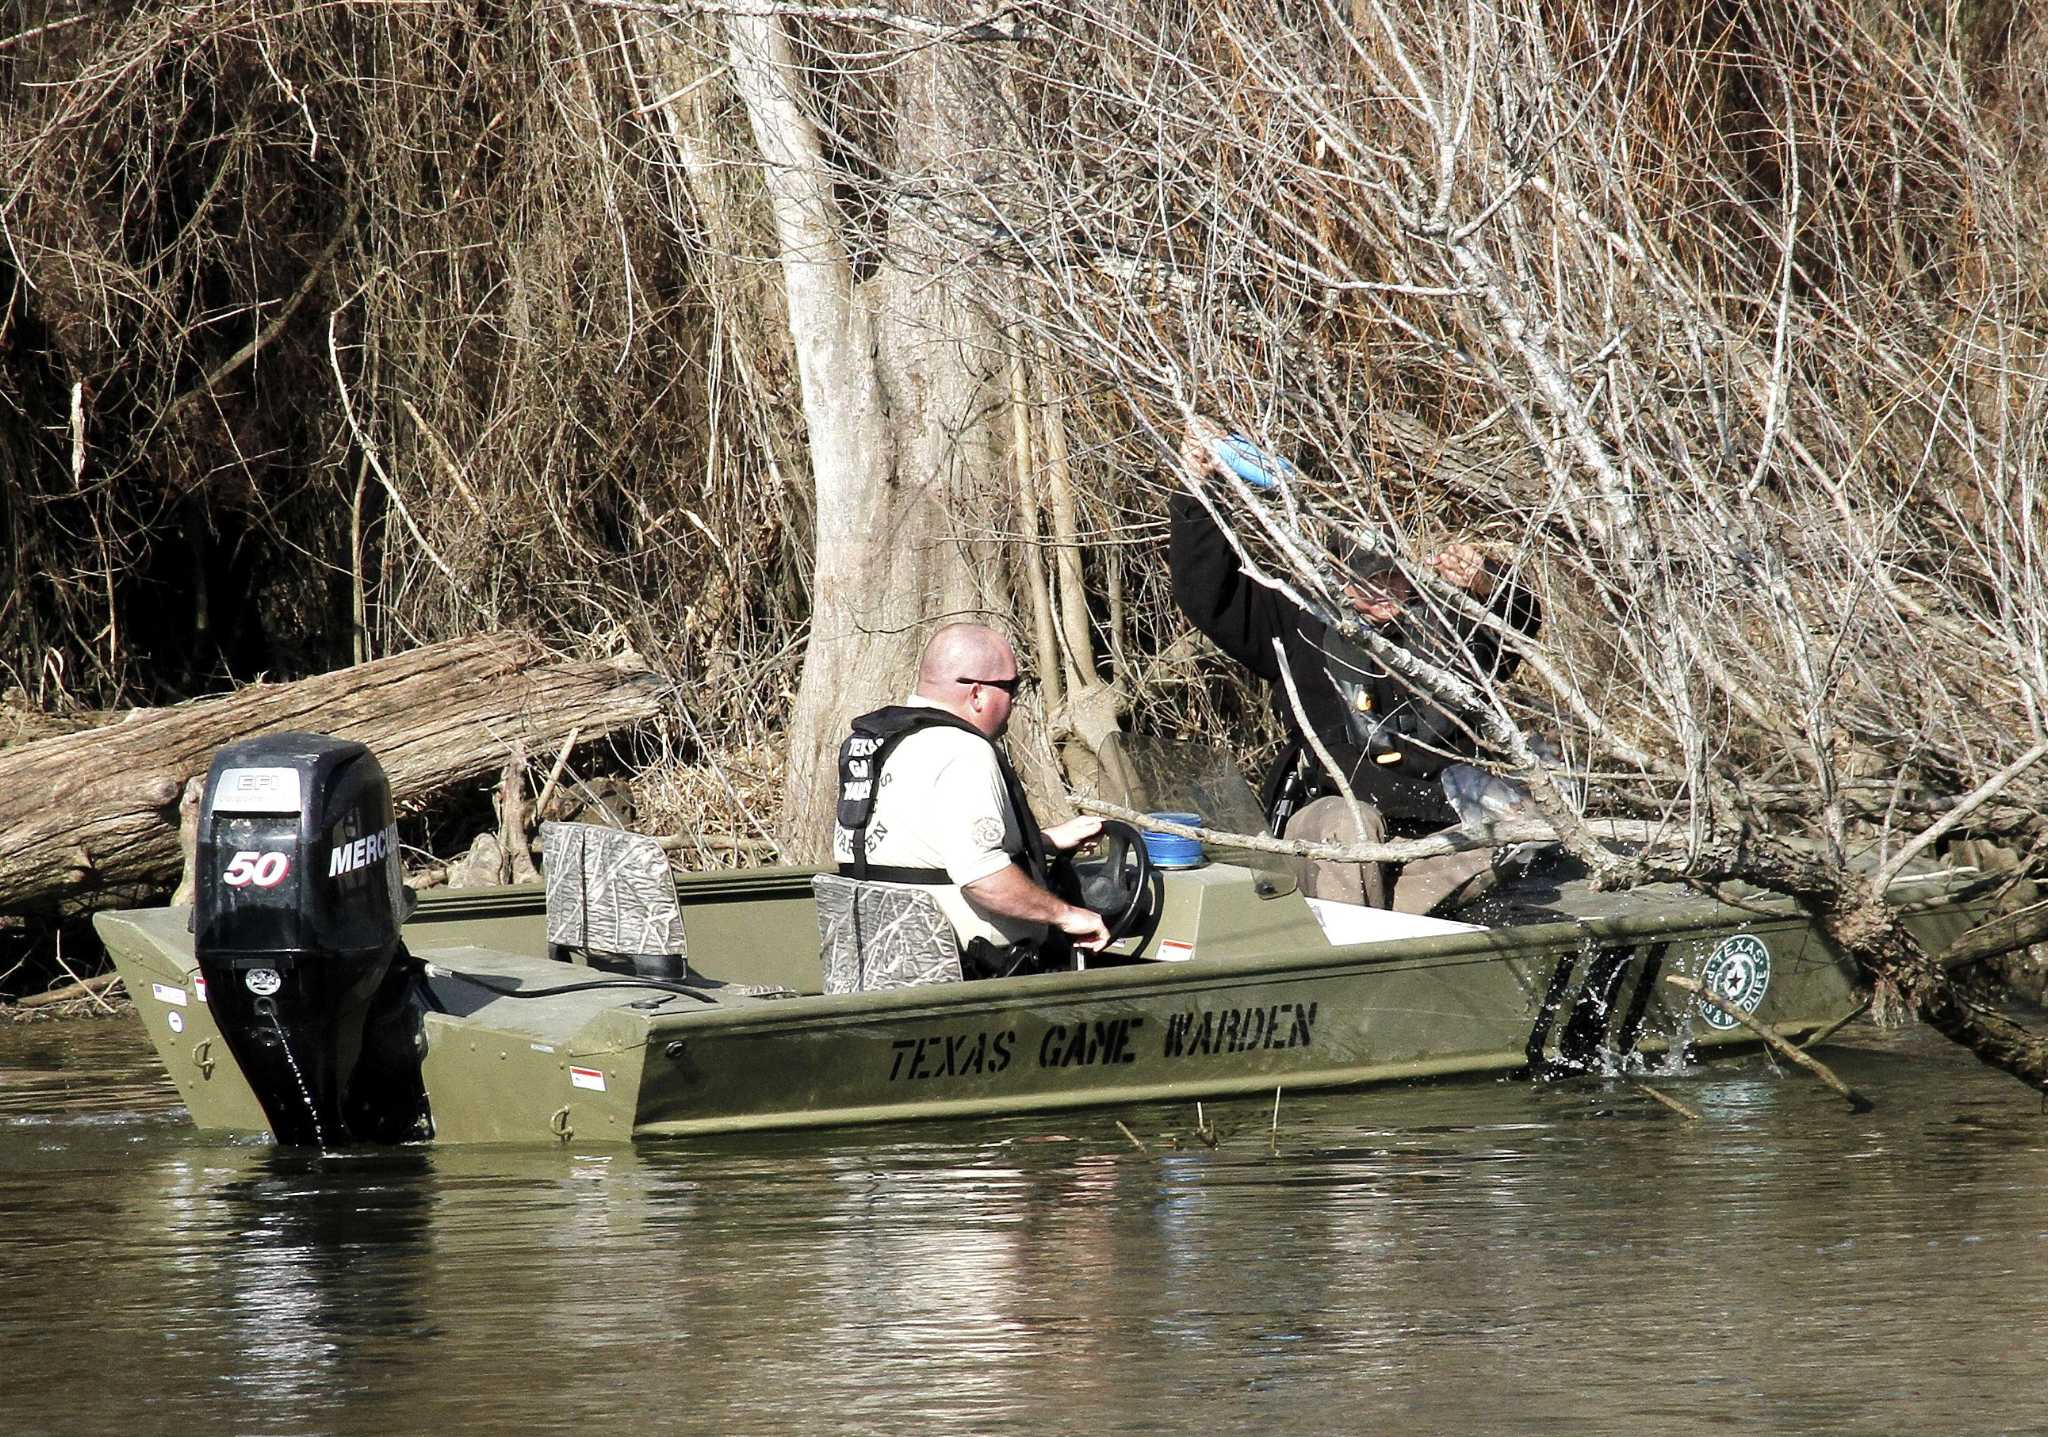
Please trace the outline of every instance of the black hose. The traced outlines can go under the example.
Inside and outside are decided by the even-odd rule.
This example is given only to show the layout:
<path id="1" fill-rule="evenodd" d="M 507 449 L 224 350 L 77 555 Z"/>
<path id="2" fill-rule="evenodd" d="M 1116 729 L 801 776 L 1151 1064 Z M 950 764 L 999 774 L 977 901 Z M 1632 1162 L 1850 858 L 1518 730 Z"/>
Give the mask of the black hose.
<path id="1" fill-rule="evenodd" d="M 717 1004 L 717 999 L 704 991 L 664 980 L 620 977 L 611 979 L 582 981 L 543 989 L 524 989 L 502 986 L 479 976 L 435 965 L 438 971 L 504 997 L 523 999 L 548 997 L 583 991 L 611 989 L 648 988 L 687 996 L 708 1004 Z"/>

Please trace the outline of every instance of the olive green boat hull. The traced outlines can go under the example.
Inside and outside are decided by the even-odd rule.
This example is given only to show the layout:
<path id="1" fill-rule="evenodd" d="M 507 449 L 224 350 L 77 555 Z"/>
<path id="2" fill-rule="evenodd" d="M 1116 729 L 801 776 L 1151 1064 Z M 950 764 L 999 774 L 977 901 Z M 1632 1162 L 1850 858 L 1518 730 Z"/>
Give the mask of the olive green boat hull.
<path id="1" fill-rule="evenodd" d="M 1461 1074 L 1621 1072 L 1678 1049 L 1703 1056 L 1758 1040 L 1663 977 L 1718 978 L 1737 957 L 1755 1020 L 1791 1037 L 1842 1022 L 1862 1002 L 1850 967 L 1806 919 L 1783 905 L 1730 906 L 1675 891 L 1564 900 L 1555 921 L 1332 947 L 1301 898 L 1246 871 L 1218 865 L 1200 876 L 1169 875 L 1163 921 L 1125 967 L 844 995 L 822 995 L 807 874 L 784 870 L 681 882 L 691 964 L 708 1000 L 652 990 L 609 988 L 523 1000 L 501 997 L 461 974 L 535 990 L 605 975 L 546 959 L 539 890 L 490 890 L 426 898 L 405 934 L 442 1010 L 425 1017 L 423 1070 L 437 1142 L 616 1142 L 690 1134 L 1031 1112 L 1377 1084 Z M 101 914 L 96 922 L 185 1103 L 200 1128 L 259 1133 L 267 1123 L 209 1016 L 181 908 Z M 1911 920 L 1935 941 L 1964 927 L 1968 905 L 1935 887 Z M 1152 961 L 1176 932 L 1191 940 L 1188 961 Z M 743 994 L 737 985 L 781 984 L 796 996 Z"/>

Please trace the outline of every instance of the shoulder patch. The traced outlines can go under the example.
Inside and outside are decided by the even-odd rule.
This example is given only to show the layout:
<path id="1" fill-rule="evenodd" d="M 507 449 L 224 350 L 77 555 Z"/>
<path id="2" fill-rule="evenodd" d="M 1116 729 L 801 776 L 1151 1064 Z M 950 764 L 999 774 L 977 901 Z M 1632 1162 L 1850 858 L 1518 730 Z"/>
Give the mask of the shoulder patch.
<path id="1" fill-rule="evenodd" d="M 982 817 L 974 821 L 972 832 L 975 841 L 989 848 L 1000 847 L 1005 836 L 1005 826 L 998 818 Z"/>

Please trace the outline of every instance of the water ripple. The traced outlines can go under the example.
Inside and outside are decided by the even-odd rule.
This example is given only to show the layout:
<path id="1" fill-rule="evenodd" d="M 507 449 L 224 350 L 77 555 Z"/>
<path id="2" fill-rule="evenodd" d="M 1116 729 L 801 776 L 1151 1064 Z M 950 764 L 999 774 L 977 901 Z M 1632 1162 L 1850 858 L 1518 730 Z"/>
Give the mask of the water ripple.
<path id="1" fill-rule="evenodd" d="M 128 1433 L 146 1408 L 151 1429 L 272 1434 L 641 1426 L 659 1432 L 1156 1431 L 1189 1425 L 1280 1432 L 1664 1428 L 1993 1431 L 2035 1428 L 2048 1301 L 2034 1277 L 2048 1248 L 2048 1157 L 2029 1095 L 1942 1053 L 1890 1046 L 1837 1059 L 1880 1107 L 1857 1116 L 1816 1086 L 1747 1062 L 1660 1080 L 1707 1116 L 1684 1123 L 1618 1080 L 1463 1084 L 1282 1100 L 1205 1108 L 1217 1147 L 1199 1140 L 1191 1107 L 686 1142 L 635 1150 L 415 1149 L 368 1155 L 306 1156 L 193 1135 L 137 1057 L 97 1050 L 69 1068 L 0 1051 L 0 1253 L 11 1287 L 0 1321 L 8 1433 Z"/>

